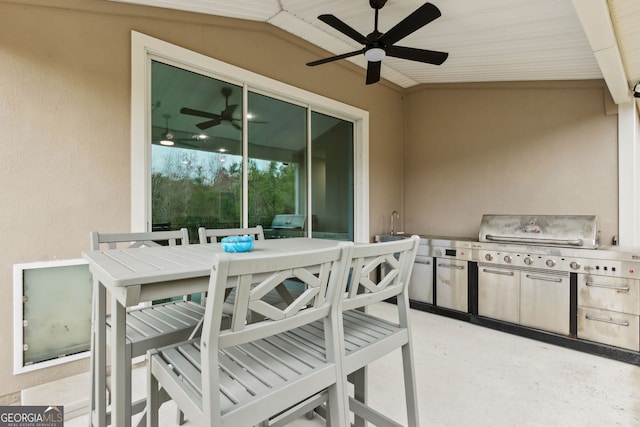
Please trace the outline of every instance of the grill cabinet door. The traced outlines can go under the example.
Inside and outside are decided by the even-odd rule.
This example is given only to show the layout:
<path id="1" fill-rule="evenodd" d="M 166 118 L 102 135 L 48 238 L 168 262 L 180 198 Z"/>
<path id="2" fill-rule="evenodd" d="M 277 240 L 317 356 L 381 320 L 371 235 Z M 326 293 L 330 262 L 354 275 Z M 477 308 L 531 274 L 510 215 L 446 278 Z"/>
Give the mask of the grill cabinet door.
<path id="1" fill-rule="evenodd" d="M 489 265 L 481 265 L 478 271 L 478 314 L 490 318 L 519 324 L 520 284 L 520 272 L 516 270 L 510 269 L 499 268 Z"/>
<path id="2" fill-rule="evenodd" d="M 442 307 L 464 312 L 468 312 L 468 262 L 464 261 L 443 258 L 441 259 L 436 259 L 436 305 Z"/>
<path id="3" fill-rule="evenodd" d="M 413 268 L 409 286 L 409 297 L 410 299 L 427 303 L 433 304 L 433 258 L 429 257 L 417 256 Z"/>
<path id="4" fill-rule="evenodd" d="M 527 271 L 521 271 L 520 300 L 520 321 L 522 325 L 560 334 L 569 335 L 570 331 L 570 286 L 569 273 L 563 272 L 559 273 Z"/>

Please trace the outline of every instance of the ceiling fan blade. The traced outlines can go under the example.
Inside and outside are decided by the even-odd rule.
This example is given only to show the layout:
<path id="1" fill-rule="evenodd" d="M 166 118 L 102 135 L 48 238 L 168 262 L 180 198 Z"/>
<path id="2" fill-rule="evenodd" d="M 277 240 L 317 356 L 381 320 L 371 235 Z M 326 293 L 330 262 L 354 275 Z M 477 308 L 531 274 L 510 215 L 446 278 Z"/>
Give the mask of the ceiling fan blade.
<path id="1" fill-rule="evenodd" d="M 220 124 L 222 119 L 218 117 L 208 121 L 197 124 L 196 125 L 199 129 L 204 130 L 209 128 Z"/>
<path id="2" fill-rule="evenodd" d="M 190 115 L 214 119 L 221 117 L 217 114 L 193 109 L 185 107 L 184 107 L 180 109 L 180 113 Z"/>
<path id="3" fill-rule="evenodd" d="M 441 12 L 437 7 L 430 3 L 425 3 L 380 37 L 379 41 L 383 43 L 384 45 L 389 46 L 400 40 L 434 20 L 441 16 Z"/>
<path id="4" fill-rule="evenodd" d="M 318 60 L 307 63 L 306 65 L 311 66 L 321 65 L 322 64 L 355 56 L 359 54 L 363 54 L 364 52 L 364 47 L 363 49 L 331 57 Z"/>
<path id="5" fill-rule="evenodd" d="M 381 60 L 376 62 L 368 62 L 366 81 L 366 85 L 371 84 L 378 82 L 380 80 L 381 66 Z"/>
<path id="6" fill-rule="evenodd" d="M 392 46 L 386 49 L 386 54 L 389 56 L 404 59 L 437 65 L 441 65 L 448 57 L 448 53 L 444 52 L 420 49 L 398 46 Z"/>
<path id="7" fill-rule="evenodd" d="M 368 42 L 365 36 L 360 33 L 348 25 L 338 18 L 331 14 L 325 14 L 318 16 L 318 20 L 319 19 L 335 29 L 356 41 L 362 44 L 367 44 Z"/>

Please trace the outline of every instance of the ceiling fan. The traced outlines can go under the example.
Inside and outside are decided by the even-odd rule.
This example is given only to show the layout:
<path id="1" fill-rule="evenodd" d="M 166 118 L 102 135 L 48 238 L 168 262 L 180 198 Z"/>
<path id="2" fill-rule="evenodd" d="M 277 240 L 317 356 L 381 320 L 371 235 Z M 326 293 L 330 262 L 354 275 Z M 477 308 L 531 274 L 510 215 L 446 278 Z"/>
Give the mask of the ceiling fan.
<path id="1" fill-rule="evenodd" d="M 232 93 L 232 89 L 228 87 L 224 87 L 221 89 L 221 93 L 225 98 L 225 109 L 218 114 L 208 112 L 184 107 L 180 109 L 180 113 L 200 117 L 208 118 L 210 120 L 196 124 L 199 129 L 204 130 L 214 126 L 220 125 L 224 121 L 228 121 L 237 129 L 241 129 L 241 126 L 235 121 L 241 121 L 241 119 L 237 119 L 232 116 L 238 106 L 237 104 L 229 105 L 229 98 Z"/>
<path id="2" fill-rule="evenodd" d="M 314 66 L 358 55 L 363 53 L 368 62 L 367 69 L 366 84 L 376 83 L 380 80 L 381 62 L 384 57 L 388 56 L 436 65 L 440 65 L 448 58 L 448 53 L 400 46 L 395 46 L 394 44 L 429 23 L 441 16 L 439 9 L 431 3 L 426 3 L 405 18 L 384 34 L 378 31 L 378 12 L 385 5 L 387 0 L 369 0 L 370 5 L 375 11 L 375 17 L 374 30 L 366 37 L 332 14 L 323 14 L 317 18 L 354 40 L 364 45 L 363 49 L 307 63 L 308 66 Z"/>

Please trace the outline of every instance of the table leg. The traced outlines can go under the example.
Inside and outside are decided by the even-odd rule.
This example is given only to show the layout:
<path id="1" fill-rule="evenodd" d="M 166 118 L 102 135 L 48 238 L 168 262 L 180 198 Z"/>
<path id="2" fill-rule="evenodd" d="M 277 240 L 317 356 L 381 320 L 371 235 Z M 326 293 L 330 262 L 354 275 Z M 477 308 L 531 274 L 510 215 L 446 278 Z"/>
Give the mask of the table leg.
<path id="1" fill-rule="evenodd" d="M 93 284 L 93 305 L 91 351 L 92 398 L 90 416 L 90 426 L 106 427 L 106 290 L 99 281 L 94 279 Z"/>
<path id="2" fill-rule="evenodd" d="M 130 427 L 131 423 L 131 389 L 127 385 L 126 377 L 128 364 L 126 360 L 126 309 L 117 299 L 112 297 L 111 312 L 111 360 L 112 368 L 111 377 L 112 385 L 111 424 L 114 426 Z"/>

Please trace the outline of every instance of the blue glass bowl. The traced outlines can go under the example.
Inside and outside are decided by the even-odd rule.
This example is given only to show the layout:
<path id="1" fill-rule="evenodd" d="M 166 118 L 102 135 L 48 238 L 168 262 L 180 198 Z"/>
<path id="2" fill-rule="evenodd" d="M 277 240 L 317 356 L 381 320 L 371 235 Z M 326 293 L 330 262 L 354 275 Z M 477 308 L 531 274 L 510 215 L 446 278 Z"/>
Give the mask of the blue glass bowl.
<path id="1" fill-rule="evenodd" d="M 232 236 L 221 239 L 221 245 L 224 251 L 229 253 L 242 252 L 247 252 L 252 250 L 254 246 L 254 236 Z"/>

